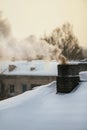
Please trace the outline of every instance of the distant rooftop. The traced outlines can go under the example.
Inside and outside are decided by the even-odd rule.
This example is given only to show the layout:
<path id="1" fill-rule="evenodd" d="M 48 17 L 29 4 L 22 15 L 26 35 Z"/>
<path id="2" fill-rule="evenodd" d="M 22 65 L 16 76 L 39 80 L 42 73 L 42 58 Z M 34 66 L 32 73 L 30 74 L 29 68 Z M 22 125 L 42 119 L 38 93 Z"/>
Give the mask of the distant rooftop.
<path id="1" fill-rule="evenodd" d="M 28 76 L 26 75 L 33 76 L 57 76 L 58 71 L 57 70 L 57 66 L 58 62 L 54 61 L 48 61 L 38 60 L 35 60 L 31 61 L 0 61 L 0 74 L 5 75 L 24 75 Z M 12 67 L 12 70 L 8 68 L 11 67 Z"/>

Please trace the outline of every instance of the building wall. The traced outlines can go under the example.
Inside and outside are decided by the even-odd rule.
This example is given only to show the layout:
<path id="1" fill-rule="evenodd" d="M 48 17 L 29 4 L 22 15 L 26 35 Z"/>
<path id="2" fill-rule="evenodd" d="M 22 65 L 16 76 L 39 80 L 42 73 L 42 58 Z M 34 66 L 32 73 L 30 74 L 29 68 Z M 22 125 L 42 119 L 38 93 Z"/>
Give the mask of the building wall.
<path id="1" fill-rule="evenodd" d="M 1 77 L 0 78 L 1 78 L 3 83 L 4 83 L 5 89 L 9 90 L 8 91 L 9 96 L 13 96 L 23 93 L 22 86 L 24 84 L 28 85 L 27 86 L 27 90 L 31 90 L 33 85 L 34 86 L 35 86 L 47 84 L 57 79 L 55 78 L 57 77 L 51 76 L 3 76 Z M 11 95 L 10 90 L 10 85 L 14 85 L 15 89 L 15 93 L 12 94 L 14 95 Z"/>

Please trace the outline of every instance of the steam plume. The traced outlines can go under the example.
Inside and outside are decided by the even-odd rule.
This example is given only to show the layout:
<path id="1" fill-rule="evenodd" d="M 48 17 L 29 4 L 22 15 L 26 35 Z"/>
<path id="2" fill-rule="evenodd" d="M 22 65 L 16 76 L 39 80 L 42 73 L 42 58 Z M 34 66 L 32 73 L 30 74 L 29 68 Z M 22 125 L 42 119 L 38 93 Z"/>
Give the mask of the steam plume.
<path id="1" fill-rule="evenodd" d="M 2 18 L 1 14 L 0 17 L 0 60 L 33 60 L 37 59 L 50 60 L 61 60 L 62 58 L 62 63 L 65 63 L 65 59 L 64 56 L 61 56 L 61 50 L 56 46 L 50 45 L 44 41 L 36 38 L 34 35 L 32 35 L 25 39 L 20 41 L 18 41 L 14 38 L 11 35 L 11 29 L 10 25 L 6 19 Z"/>
<path id="2" fill-rule="evenodd" d="M 9 40 L 4 38 L 5 37 L 1 37 L 0 40 L 0 59 L 4 60 L 8 59 L 6 60 L 29 60 L 38 59 L 51 60 L 56 59 L 56 58 L 61 51 L 59 51 L 61 50 L 55 47 L 57 46 L 50 45 L 48 44 L 44 41 L 38 39 L 34 36 L 32 36 L 28 37 L 28 38 L 21 41 L 18 41 L 14 39 L 10 38 Z"/>

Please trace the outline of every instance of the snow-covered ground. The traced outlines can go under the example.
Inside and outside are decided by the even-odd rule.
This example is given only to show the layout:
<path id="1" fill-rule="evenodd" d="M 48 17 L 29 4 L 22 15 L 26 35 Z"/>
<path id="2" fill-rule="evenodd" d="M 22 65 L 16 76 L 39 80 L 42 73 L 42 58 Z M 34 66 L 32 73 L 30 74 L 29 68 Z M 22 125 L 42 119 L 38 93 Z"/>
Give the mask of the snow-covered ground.
<path id="1" fill-rule="evenodd" d="M 60 94 L 62 93 L 56 94 L 56 83 L 55 81 L 47 85 L 45 85 L 34 90 L 29 91 L 22 94 L 18 96 L 5 100 L 0 102 L 0 130 L 87 130 L 87 82 L 81 82 L 74 91 L 68 94 Z"/>
<path id="2" fill-rule="evenodd" d="M 56 76 L 58 75 L 57 66 L 58 62 L 54 61 L 50 61 L 38 60 L 34 60 L 32 61 L 14 61 L 16 62 L 8 61 L 0 61 L 0 73 L 6 75 L 27 75 L 42 76 L 50 76 L 48 75 L 52 76 Z M 15 65 L 16 67 L 13 71 L 9 71 L 9 65 Z M 36 68 L 32 71 L 31 72 L 31 68 Z"/>

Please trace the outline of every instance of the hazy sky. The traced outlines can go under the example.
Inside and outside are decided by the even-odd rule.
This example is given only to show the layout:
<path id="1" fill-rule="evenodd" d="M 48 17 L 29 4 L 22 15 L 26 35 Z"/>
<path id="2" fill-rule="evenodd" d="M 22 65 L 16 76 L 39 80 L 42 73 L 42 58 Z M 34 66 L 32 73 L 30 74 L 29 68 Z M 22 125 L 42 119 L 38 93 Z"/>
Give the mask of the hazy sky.
<path id="1" fill-rule="evenodd" d="M 36 36 L 40 36 L 44 34 L 44 33 L 48 33 L 52 31 L 52 29 L 56 28 L 56 27 L 61 25 L 66 22 L 69 22 L 74 25 L 74 31 L 76 34 L 80 42 L 80 44 L 85 45 L 87 46 L 87 0 L 0 0 L 0 10 L 4 11 L 3 12 L 3 15 L 8 18 L 12 26 L 13 35 L 18 38 L 23 38 L 29 36 L 27 35 L 35 34 Z"/>

